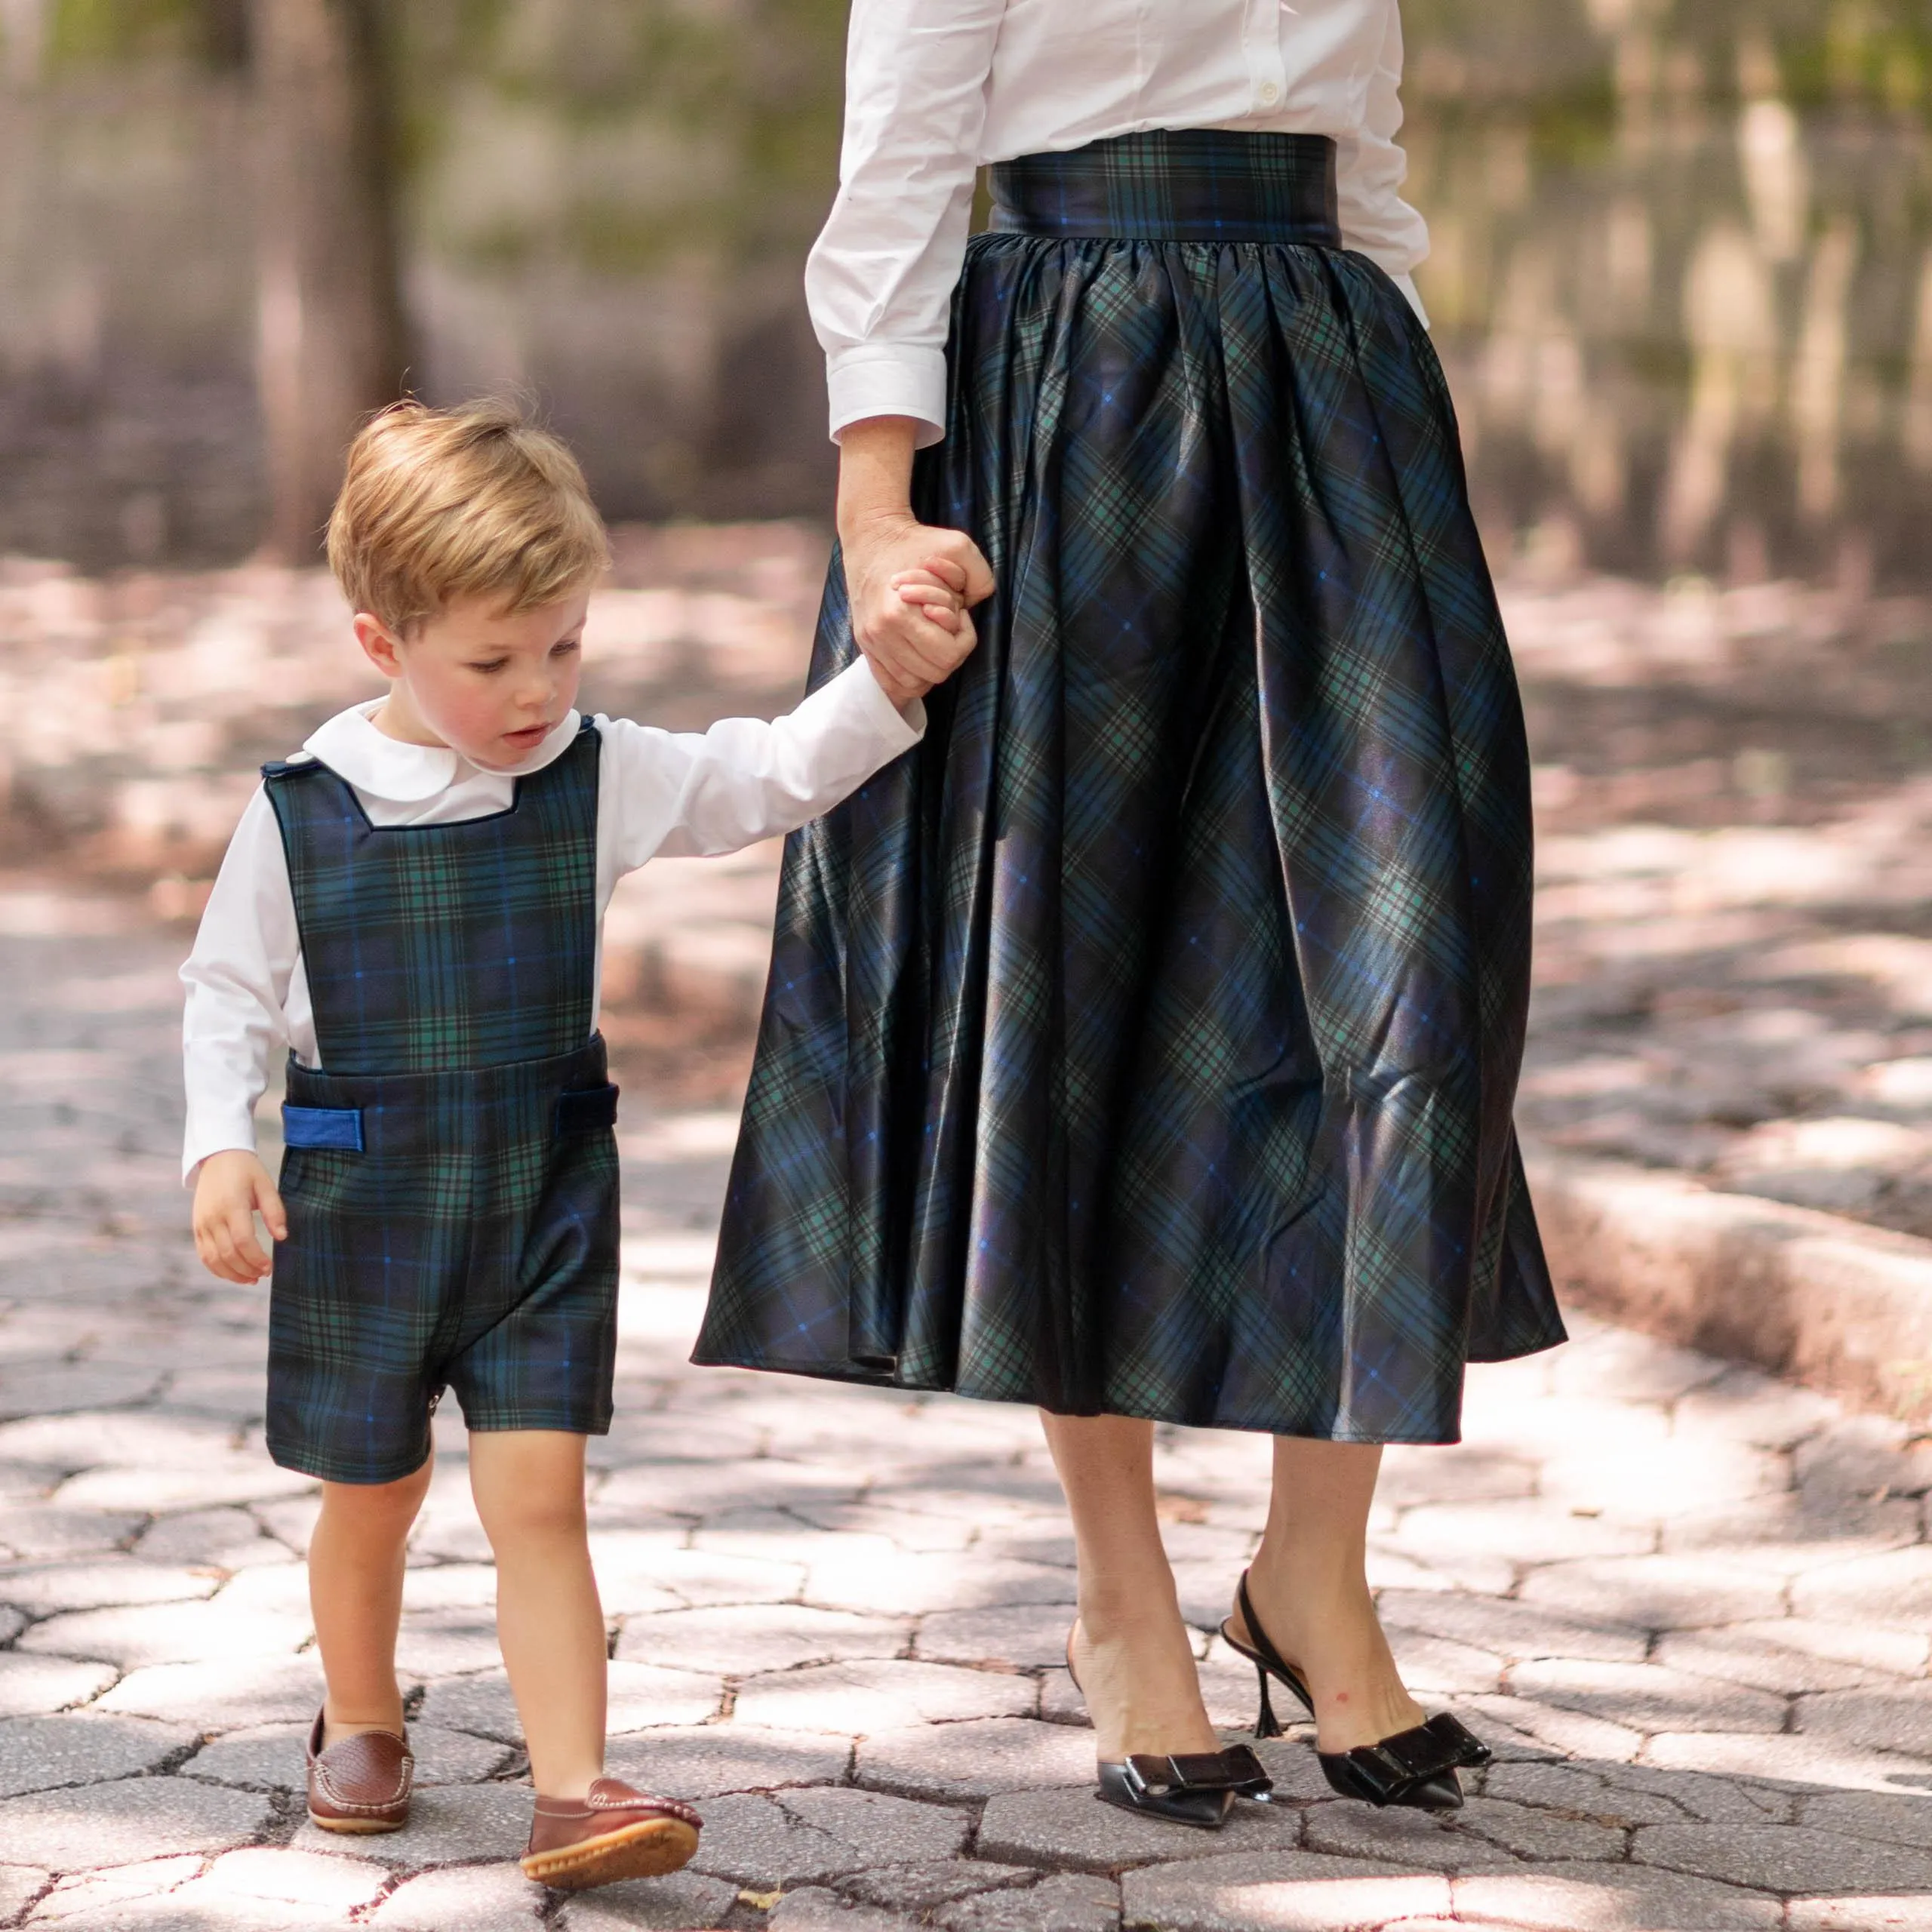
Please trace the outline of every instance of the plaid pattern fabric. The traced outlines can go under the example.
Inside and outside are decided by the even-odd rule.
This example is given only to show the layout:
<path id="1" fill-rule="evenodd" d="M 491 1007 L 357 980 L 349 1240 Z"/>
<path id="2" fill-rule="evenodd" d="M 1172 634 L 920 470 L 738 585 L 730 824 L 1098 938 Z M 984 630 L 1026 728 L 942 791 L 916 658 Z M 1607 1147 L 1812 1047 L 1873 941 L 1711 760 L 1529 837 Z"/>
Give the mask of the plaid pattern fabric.
<path id="1" fill-rule="evenodd" d="M 995 165 L 990 171 L 992 232 L 1171 242 L 1251 242 L 1340 247 L 1335 144 L 1324 136 L 1290 134 L 1229 135 L 1210 130 L 1153 131 L 1130 139 L 1097 143 L 1072 155 L 1031 157 Z"/>
<path id="2" fill-rule="evenodd" d="M 288 1149 L 280 1175 L 291 1235 L 277 1250 L 271 1300 L 267 1444 L 276 1462 L 331 1481 L 392 1481 L 419 1467 L 429 1451 L 429 1415 L 441 1387 L 454 1388 L 471 1429 L 543 1429 L 602 1434 L 611 1420 L 617 1266 L 618 1157 L 611 1131 L 557 1132 L 558 1097 L 606 1084 L 604 1043 L 594 1038 L 568 1055 L 494 1069 L 389 1075 L 340 1075 L 290 1066 L 288 1095 L 294 1105 L 361 1109 L 365 1149 Z"/>
<path id="3" fill-rule="evenodd" d="M 454 1388 L 471 1429 L 545 1429 L 600 1434 L 609 1428 L 615 1348 L 618 1170 L 603 1041 L 592 1035 L 598 738 L 589 728 L 561 759 L 521 782 L 509 812 L 449 825 L 377 829 L 339 776 L 315 764 L 269 767 L 316 1014 L 321 1069 L 289 1063 L 287 1100 L 293 1108 L 354 1110 L 362 1145 L 288 1146 L 280 1177 L 291 1234 L 277 1248 L 271 1298 L 267 1441 L 276 1462 L 328 1480 L 368 1483 L 394 1480 L 419 1467 L 429 1451 L 429 1416 L 442 1388 Z"/>
<path id="4" fill-rule="evenodd" d="M 771 982 L 697 1359 L 1185 1423 L 1372 1442 L 1455 1440 L 1464 1364 L 1544 1349 L 1562 1338 L 1510 1121 L 1527 1006 L 1531 867 L 1527 755 L 1512 670 L 1467 500 L 1451 402 L 1426 334 L 1392 282 L 1363 256 L 1282 240 L 1231 245 L 1008 232 L 976 238 L 955 303 L 947 438 L 920 459 L 921 513 L 973 532 L 999 586 L 977 615 L 980 649 L 929 706 L 926 740 L 789 845 Z M 1172 139 L 1133 137 L 1007 165 L 1009 207 L 1131 203 L 1188 212 L 1202 168 L 1153 187 Z M 854 648 L 835 557 L 817 637 L 815 680 L 849 663 Z M 1254 137 L 1195 134 L 1185 145 L 1225 185 Z"/>
<path id="5" fill-rule="evenodd" d="M 395 1072 L 480 1067 L 569 1052 L 592 1031 L 595 954 L 595 832 L 599 736 L 587 718 L 574 745 L 550 766 L 519 781 L 508 811 L 453 823 L 380 827 L 372 825 L 346 782 L 319 762 L 265 767 L 268 791 L 283 833 L 322 1064 L 334 1071 Z"/>

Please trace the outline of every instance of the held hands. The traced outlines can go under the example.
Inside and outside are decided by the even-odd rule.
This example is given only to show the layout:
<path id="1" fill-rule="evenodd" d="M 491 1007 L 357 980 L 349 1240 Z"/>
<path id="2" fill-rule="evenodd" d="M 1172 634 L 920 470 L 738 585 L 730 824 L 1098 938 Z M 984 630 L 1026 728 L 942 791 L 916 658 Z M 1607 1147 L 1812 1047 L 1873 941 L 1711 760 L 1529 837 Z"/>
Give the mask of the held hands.
<path id="1" fill-rule="evenodd" d="M 967 608 L 989 595 L 994 586 L 990 571 L 977 546 L 963 532 L 921 525 L 909 515 L 875 522 L 844 541 L 844 556 L 855 636 L 884 692 L 897 705 L 921 696 L 952 674 L 974 649 L 977 639 Z"/>
<path id="2" fill-rule="evenodd" d="M 198 1254 L 204 1265 L 220 1278 L 246 1285 L 260 1281 L 270 1272 L 271 1263 L 257 1239 L 253 1214 L 259 1209 L 273 1241 L 288 1238 L 287 1217 L 280 1197 L 263 1164 L 252 1152 L 231 1149 L 210 1155 L 201 1163 L 194 1192 L 192 1224 Z"/>

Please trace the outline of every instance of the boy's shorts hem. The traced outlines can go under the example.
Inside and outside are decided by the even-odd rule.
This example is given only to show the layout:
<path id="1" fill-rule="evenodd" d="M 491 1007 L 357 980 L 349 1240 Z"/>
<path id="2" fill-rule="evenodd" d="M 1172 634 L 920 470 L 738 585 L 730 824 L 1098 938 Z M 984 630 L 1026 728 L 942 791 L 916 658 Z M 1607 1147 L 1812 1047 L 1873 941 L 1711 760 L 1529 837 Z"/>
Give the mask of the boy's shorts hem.
<path id="1" fill-rule="evenodd" d="M 422 1450 L 413 1460 L 371 1463 L 346 1458 L 304 1443 L 291 1443 L 270 1438 L 266 1445 L 271 1460 L 278 1466 L 321 1480 L 370 1487 L 401 1480 L 419 1471 L 430 1458 L 430 1446 L 426 1435 Z M 475 1416 L 466 1410 L 463 1417 L 467 1432 L 496 1433 L 537 1431 L 595 1436 L 608 1435 L 611 1430 L 613 1412 L 605 1411 L 599 1420 L 568 1412 L 485 1411 Z"/>
<path id="2" fill-rule="evenodd" d="M 463 1418 L 466 1428 L 470 1433 L 497 1433 L 537 1431 L 600 1436 L 610 1433 L 612 1417 L 608 1413 L 599 1420 L 576 1415 L 544 1415 L 523 1411 L 512 1414 L 486 1412 L 473 1415 L 466 1410 Z"/>
<path id="3" fill-rule="evenodd" d="M 426 1439 L 420 1454 L 412 1461 L 372 1465 L 346 1460 L 339 1457 L 318 1452 L 306 1445 L 285 1444 L 270 1439 L 266 1444 L 270 1459 L 278 1466 L 322 1481 L 361 1486 L 374 1486 L 401 1480 L 419 1472 L 430 1460 L 430 1446 Z"/>

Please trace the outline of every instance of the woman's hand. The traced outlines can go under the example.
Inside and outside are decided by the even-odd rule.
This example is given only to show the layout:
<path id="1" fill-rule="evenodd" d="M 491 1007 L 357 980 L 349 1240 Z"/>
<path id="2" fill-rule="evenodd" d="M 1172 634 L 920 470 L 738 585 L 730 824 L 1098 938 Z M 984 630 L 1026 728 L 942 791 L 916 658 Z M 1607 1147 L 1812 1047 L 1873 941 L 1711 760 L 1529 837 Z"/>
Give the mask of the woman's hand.
<path id="1" fill-rule="evenodd" d="M 198 1254 L 205 1266 L 221 1279 L 246 1284 L 258 1282 L 270 1272 L 271 1263 L 256 1238 L 253 1215 L 259 1210 L 275 1241 L 288 1238 L 287 1214 L 278 1193 L 261 1161 L 252 1152 L 232 1149 L 209 1155 L 199 1165 L 193 1197 L 192 1226 Z"/>
<path id="2" fill-rule="evenodd" d="M 910 418 L 879 417 L 848 425 L 841 441 L 838 524 L 855 638 L 888 697 L 901 704 L 949 676 L 973 648 L 975 636 L 964 608 L 983 600 L 994 588 L 991 571 L 979 548 L 964 532 L 920 524 L 909 508 L 912 462 L 918 426 Z M 934 585 L 944 586 L 945 598 L 934 595 Z"/>

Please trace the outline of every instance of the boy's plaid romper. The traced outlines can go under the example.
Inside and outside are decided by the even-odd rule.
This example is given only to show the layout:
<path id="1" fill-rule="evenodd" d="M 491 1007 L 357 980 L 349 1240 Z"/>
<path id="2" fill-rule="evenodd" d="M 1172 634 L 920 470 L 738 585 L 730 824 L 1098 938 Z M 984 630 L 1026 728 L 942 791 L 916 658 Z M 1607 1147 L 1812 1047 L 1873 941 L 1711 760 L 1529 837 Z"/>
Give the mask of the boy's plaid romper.
<path id="1" fill-rule="evenodd" d="M 443 1386 L 454 1388 L 470 1429 L 605 1432 L 611 1420 L 617 1263 L 617 1089 L 608 1082 L 603 1041 L 593 1033 L 598 734 L 587 720 L 574 745 L 549 767 L 520 780 L 509 810 L 466 822 L 392 827 L 373 826 L 346 780 L 318 761 L 269 764 L 263 774 L 283 838 L 315 1026 L 320 1069 L 288 1064 L 281 1177 L 290 1234 L 276 1252 L 271 1306 L 267 1445 L 277 1463 L 328 1480 L 376 1484 L 409 1475 L 428 1455 L 429 1414 Z"/>

